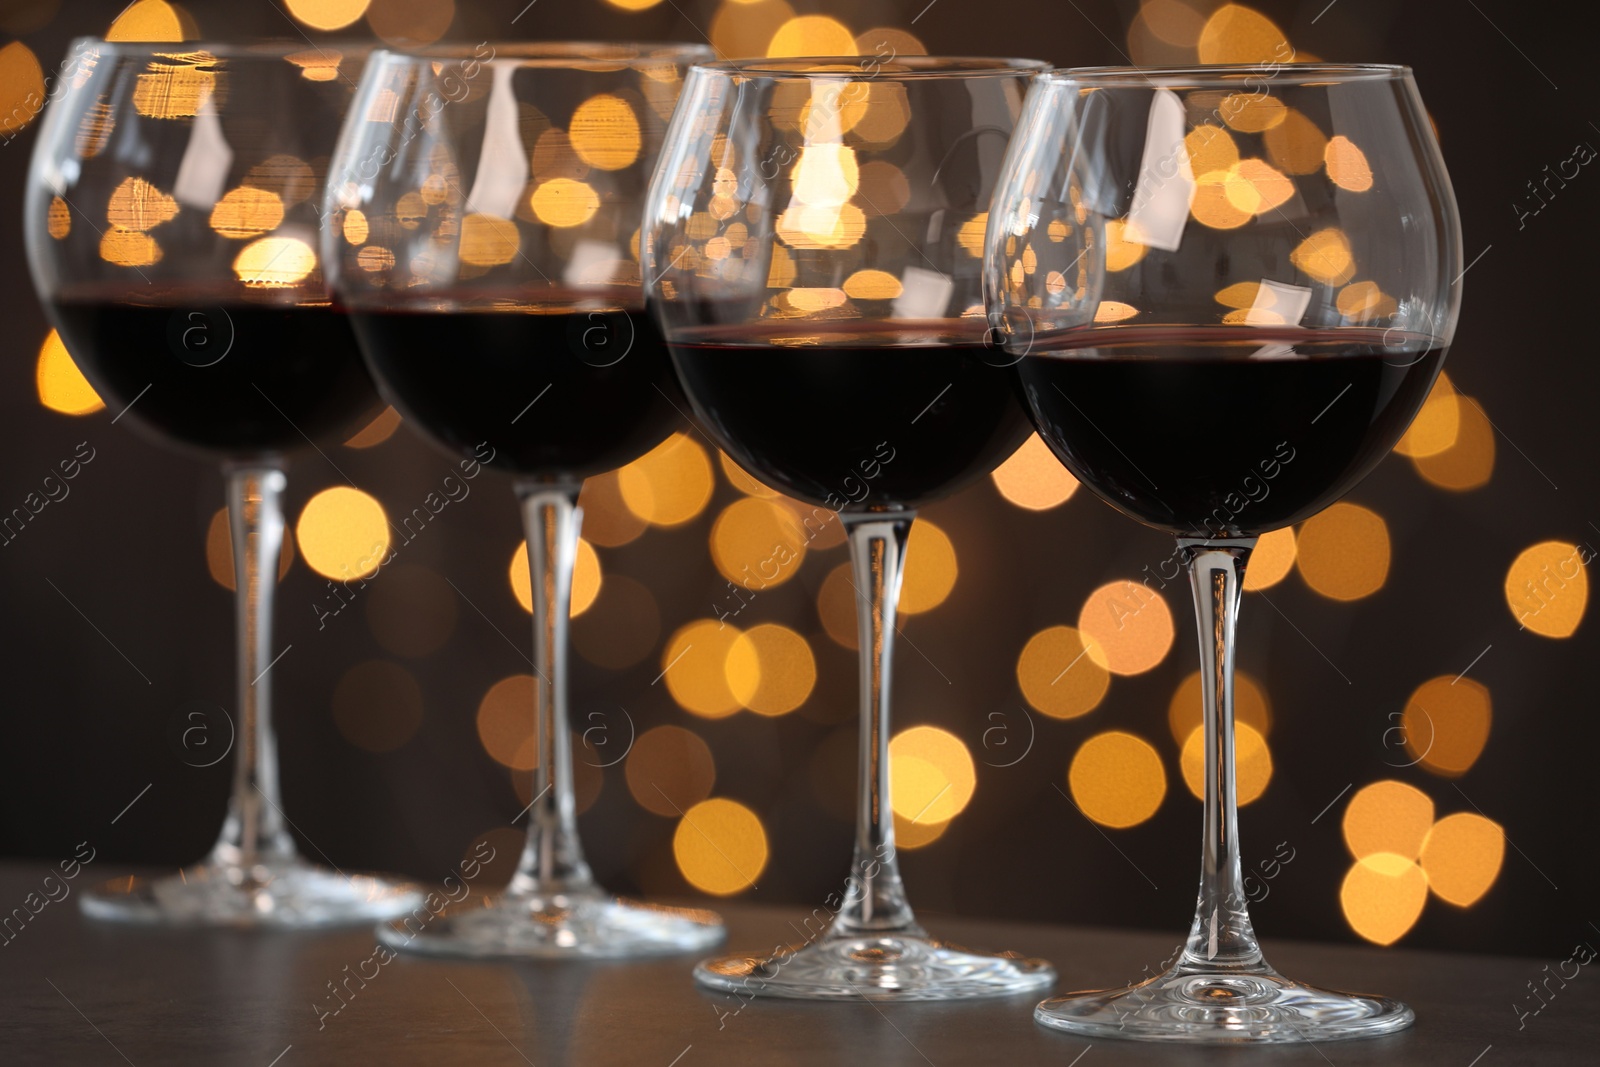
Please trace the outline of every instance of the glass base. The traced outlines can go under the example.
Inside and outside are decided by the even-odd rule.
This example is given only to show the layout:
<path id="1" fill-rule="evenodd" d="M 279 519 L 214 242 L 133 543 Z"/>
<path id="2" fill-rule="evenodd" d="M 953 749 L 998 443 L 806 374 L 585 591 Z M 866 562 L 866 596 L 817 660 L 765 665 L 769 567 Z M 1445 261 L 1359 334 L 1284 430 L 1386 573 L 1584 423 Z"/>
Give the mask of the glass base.
<path id="1" fill-rule="evenodd" d="M 1390 1034 L 1410 1026 L 1415 1018 L 1410 1008 L 1396 1000 L 1329 991 L 1289 980 L 1269 970 L 1264 973 L 1215 973 L 1176 969 L 1139 985 L 1109 990 L 1072 993 L 1042 1001 L 1034 1011 L 1035 1020 L 1044 1026 L 1089 1037 L 1194 1043 L 1229 1044 L 1315 1042 Z"/>
<path id="2" fill-rule="evenodd" d="M 1047 961 L 1017 956 L 975 953 L 916 934 L 899 934 L 832 937 L 763 959 L 732 956 L 704 960 L 695 969 L 695 978 L 704 987 L 748 998 L 752 995 L 806 999 L 860 999 L 894 1001 L 947 1000 L 997 996 L 1041 991 L 1054 983 L 1056 973 Z"/>
<path id="3" fill-rule="evenodd" d="M 244 867 L 209 861 L 161 878 L 122 877 L 102 884 L 84 893 L 80 904 L 85 915 L 98 920 L 156 925 L 199 925 L 248 927 L 303 928 L 375 922 L 404 913 L 420 905 L 424 897 L 416 887 L 382 877 L 360 874 L 346 876 L 293 857 Z"/>
<path id="4" fill-rule="evenodd" d="M 710 911 L 624 901 L 597 892 L 550 895 L 510 894 L 462 902 L 433 911 L 423 908 L 378 926 L 379 940 L 389 948 L 425 955 L 482 958 L 585 959 L 649 957 L 699 951 L 719 943 L 726 934 L 720 918 Z"/>

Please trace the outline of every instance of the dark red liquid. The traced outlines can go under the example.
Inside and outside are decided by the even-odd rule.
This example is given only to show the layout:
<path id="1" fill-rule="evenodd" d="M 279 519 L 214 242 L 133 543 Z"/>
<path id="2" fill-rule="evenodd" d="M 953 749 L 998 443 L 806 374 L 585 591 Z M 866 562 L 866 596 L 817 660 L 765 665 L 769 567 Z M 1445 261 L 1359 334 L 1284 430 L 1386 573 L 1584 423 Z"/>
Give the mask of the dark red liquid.
<path id="1" fill-rule="evenodd" d="M 620 467 L 648 451 L 677 428 L 688 428 L 683 415 L 688 409 L 657 328 L 649 316 L 620 302 L 594 298 L 592 309 L 566 301 L 555 307 L 505 301 L 470 305 L 440 297 L 425 305 L 382 311 L 362 309 L 351 312 L 358 337 L 383 391 L 407 420 L 452 454 L 480 458 L 493 448 L 492 466 L 522 474 L 582 477 Z"/>
<path id="2" fill-rule="evenodd" d="M 987 473 L 1012 453 L 1029 432 L 1009 371 L 983 344 L 981 319 L 931 322 L 861 323 L 772 323 L 758 327 L 708 328 L 671 347 L 674 358 L 702 425 L 738 463 L 769 484 L 805 501 L 839 510 L 918 505 L 952 492 Z"/>
<path id="3" fill-rule="evenodd" d="M 1072 473 L 1112 505 L 1147 524 L 1190 536 L 1250 536 L 1293 524 L 1323 509 L 1359 482 L 1399 439 L 1424 401 L 1446 353 L 1430 339 L 1366 329 L 1305 330 L 1240 327 L 1118 327 L 1087 330 L 1032 352 L 1017 364 L 1022 389 L 1040 435 Z"/>
<path id="4" fill-rule="evenodd" d="M 215 304 L 200 293 L 180 305 L 167 293 L 156 302 L 146 293 L 67 293 L 52 302 L 62 341 L 110 410 L 174 443 L 237 457 L 268 455 L 309 447 L 309 441 L 340 441 L 358 430 L 383 410 L 345 315 L 330 307 L 242 302 L 236 293 Z"/>

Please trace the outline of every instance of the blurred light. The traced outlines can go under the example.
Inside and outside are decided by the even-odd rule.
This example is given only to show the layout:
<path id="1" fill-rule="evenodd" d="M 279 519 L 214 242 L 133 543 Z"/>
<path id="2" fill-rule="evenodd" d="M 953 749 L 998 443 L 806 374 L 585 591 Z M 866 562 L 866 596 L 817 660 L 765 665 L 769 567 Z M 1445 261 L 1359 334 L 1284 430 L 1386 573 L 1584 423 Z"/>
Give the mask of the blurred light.
<path id="1" fill-rule="evenodd" d="M 1244 159 L 1230 168 L 1223 186 L 1225 196 L 1234 207 L 1258 215 L 1262 215 L 1283 205 L 1294 195 L 1294 185 L 1286 176 L 1260 159 Z"/>
<path id="2" fill-rule="evenodd" d="M 290 14 L 313 29 L 327 31 L 341 29 L 356 22 L 366 11 L 371 0 L 284 0 Z"/>
<path id="3" fill-rule="evenodd" d="M 152 70 L 137 76 L 132 100 L 137 113 L 147 117 L 165 119 L 196 117 L 217 87 L 218 75 L 213 69 L 201 69 L 201 64 L 216 65 L 216 59 L 208 53 L 198 52 L 178 57 L 169 57 L 152 65 Z"/>
<path id="4" fill-rule="evenodd" d="M 1241 807 L 1260 797 L 1270 783 L 1273 767 L 1270 751 L 1265 739 L 1255 727 L 1241 721 L 1235 726 L 1235 765 L 1237 804 Z M 1205 758 L 1207 746 L 1203 728 L 1195 727 L 1181 748 L 1180 766 L 1186 785 L 1195 797 L 1203 800 L 1205 796 Z"/>
<path id="5" fill-rule="evenodd" d="M 791 18 L 782 24 L 768 42 L 765 53 L 768 58 L 824 56 L 849 56 L 857 54 L 855 37 L 847 27 L 836 19 L 823 15 L 808 15 Z"/>
<path id="6" fill-rule="evenodd" d="M 1115 272 L 1127 269 L 1141 260 L 1147 251 L 1147 246 L 1136 241 L 1125 239 L 1128 226 L 1124 220 L 1108 220 L 1105 225 L 1105 266 L 1108 271 Z"/>
<path id="7" fill-rule="evenodd" d="M 1189 159 L 1191 170 L 1197 176 L 1217 172 L 1225 172 L 1241 160 L 1238 149 L 1231 135 L 1224 128 L 1208 123 L 1196 126 L 1184 136 L 1184 147 Z"/>
<path id="8" fill-rule="evenodd" d="M 610 4 L 621 9 L 629 11 L 641 11 L 653 7 L 662 0 L 605 0 Z"/>
<path id="9" fill-rule="evenodd" d="M 1123 321 L 1133 317 L 1139 314 L 1139 310 L 1131 305 L 1117 301 L 1102 300 L 1097 306 L 1094 321 L 1102 324 Z"/>
<path id="10" fill-rule="evenodd" d="M 817 678 L 816 664 L 810 646 L 803 636 L 782 625 L 762 623 L 736 636 L 727 654 L 726 671 L 729 688 L 740 704 L 752 711 L 770 717 L 783 715 L 800 707 L 809 698 Z"/>
<path id="11" fill-rule="evenodd" d="M 1492 720 L 1492 705 L 1489 690 L 1480 683 L 1464 677 L 1440 676 L 1425 682 L 1415 690 L 1408 700 L 1401 717 L 1402 740 L 1408 754 L 1426 769 L 1447 777 L 1459 776 L 1471 768 L 1486 746 Z"/>
<path id="12" fill-rule="evenodd" d="M 473 266 L 490 267 L 506 264 L 516 257 L 520 249 L 520 231 L 515 221 L 477 212 L 468 214 L 461 219 L 459 253 L 462 261 Z M 540 213 L 541 220 L 551 222 L 544 214 Z M 554 225 L 569 225 L 566 223 L 550 223 Z"/>
<path id="13" fill-rule="evenodd" d="M 588 541 L 580 537 L 577 544 L 572 582 L 569 617 L 579 617 L 592 605 L 601 592 L 603 581 L 598 555 Z M 533 607 L 527 542 L 523 540 L 514 553 L 509 568 L 509 578 L 514 597 L 525 612 L 532 613 Z"/>
<path id="14" fill-rule="evenodd" d="M 1185 744 L 1195 730 L 1203 724 L 1203 695 L 1201 674 L 1197 671 L 1189 674 L 1178 687 L 1169 703 L 1168 714 L 1169 726 L 1175 740 L 1180 746 Z M 1271 722 L 1270 704 L 1259 683 L 1249 674 L 1236 670 L 1234 677 L 1234 715 L 1237 724 L 1250 726 L 1263 736 L 1270 734 Z"/>
<path id="15" fill-rule="evenodd" d="M 892 163 L 880 160 L 876 160 L 860 165 L 856 198 L 867 216 L 892 215 L 902 210 L 909 200 L 910 194 L 909 182 L 902 171 Z"/>
<path id="16" fill-rule="evenodd" d="M 1110 674 L 1091 654 L 1079 630 L 1066 626 L 1053 626 L 1037 633 L 1030 638 L 1019 656 L 1016 671 L 1018 682 L 1026 700 L 1035 709 L 1054 718 L 1065 719 L 1078 717 L 1094 709 L 1104 697 L 1110 685 Z"/>
<path id="17" fill-rule="evenodd" d="M 1336 305 L 1342 315 L 1354 322 L 1364 322 L 1391 317 L 1398 312 L 1398 304 L 1394 298 L 1384 293 L 1373 281 L 1362 281 L 1345 286 L 1338 295 Z"/>
<path id="18" fill-rule="evenodd" d="M 1234 229 L 1244 225 L 1253 217 L 1253 206 L 1241 209 L 1228 194 L 1231 171 L 1211 171 L 1198 176 L 1190 209 L 1195 220 L 1211 228 L 1223 230 Z"/>
<path id="19" fill-rule="evenodd" d="M 711 557 L 719 572 L 726 578 L 747 589 L 763 589 L 782 585 L 797 574 L 806 554 L 807 540 L 800 522 L 792 511 L 775 501 L 753 497 L 741 497 L 724 508 L 713 524 L 710 536 Z"/>
<path id="20" fill-rule="evenodd" d="M 425 658 L 442 648 L 454 633 L 459 617 L 458 603 L 459 595 L 445 578 L 431 570 L 417 565 L 401 564 L 391 566 L 367 593 L 366 616 L 369 628 L 378 644 L 390 653 L 410 658 Z"/>
<path id="21" fill-rule="evenodd" d="M 988 216 L 988 212 L 981 212 L 964 222 L 957 232 L 957 242 L 968 254 L 976 258 L 981 258 L 984 253 Z"/>
<path id="22" fill-rule="evenodd" d="M 286 154 L 275 154 L 250 167 L 241 184 L 275 193 L 286 206 L 293 206 L 305 201 L 318 191 L 318 180 L 311 166 L 294 155 Z"/>
<path id="23" fill-rule="evenodd" d="M 726 454 L 719 450 L 718 455 L 720 466 L 731 485 L 740 492 L 749 496 L 766 499 L 772 499 L 780 496 L 779 492 L 769 487 L 747 472 Z"/>
<path id="24" fill-rule="evenodd" d="M 1164 43 L 1190 49 L 1196 45 L 1205 24 L 1205 18 L 1192 7 L 1180 0 L 1144 0 L 1139 12 L 1152 33 Z"/>
<path id="25" fill-rule="evenodd" d="M 647 811 L 663 816 L 678 816 L 710 796 L 716 777 L 713 755 L 705 741 L 691 731 L 675 725 L 661 725 L 640 734 L 627 756 L 624 770 L 629 790 L 636 802 Z"/>
<path id="26" fill-rule="evenodd" d="M 752 887 L 765 868 L 768 857 L 767 835 L 759 818 L 747 807 L 728 798 L 713 798 L 698 803 L 684 814 L 674 834 L 673 849 L 680 872 L 697 889 L 717 896 L 728 896 Z"/>
<path id="27" fill-rule="evenodd" d="M 1250 556 L 1243 585 L 1245 592 L 1269 588 L 1284 579 L 1293 568 L 1297 555 L 1297 543 L 1293 529 L 1287 527 L 1261 535 Z"/>
<path id="28" fill-rule="evenodd" d="M 925 821 L 914 821 L 894 813 L 893 819 L 896 849 L 914 850 L 931 844 L 940 839 L 951 825 L 950 821 L 932 823 Z"/>
<path id="29" fill-rule="evenodd" d="M 1390 541 L 1386 523 L 1380 515 L 1364 507 L 1340 501 L 1306 521 L 1298 533 L 1296 563 L 1303 580 L 1316 592 L 1331 599 L 1346 601 L 1368 597 L 1383 587 L 1390 565 Z"/>
<path id="30" fill-rule="evenodd" d="M 1342 285 L 1354 275 L 1355 264 L 1348 240 L 1339 228 L 1329 227 L 1315 232 L 1300 243 L 1290 255 L 1291 262 L 1304 273 L 1315 280 L 1330 285 Z"/>
<path id="31" fill-rule="evenodd" d="M 106 261 L 114 265 L 128 267 L 139 267 L 152 265 L 162 258 L 162 250 L 155 240 L 147 234 L 112 226 L 103 233 L 99 248 L 99 254 Z"/>
<path id="32" fill-rule="evenodd" d="M 818 616 L 827 635 L 839 645 L 851 650 L 858 649 L 858 629 L 856 605 L 856 591 L 853 583 L 852 566 L 847 562 L 839 564 L 829 572 L 818 592 L 817 601 Z"/>
<path id="33" fill-rule="evenodd" d="M 1269 159 L 1279 168 L 1290 175 L 1303 175 L 1313 173 L 1323 165 L 1326 140 L 1318 127 L 1300 111 L 1289 108 L 1282 122 L 1265 131 L 1263 140 Z"/>
<path id="34" fill-rule="evenodd" d="M 368 26 L 388 45 L 415 46 L 431 44 L 443 36 L 455 17 L 455 0 L 372 0 L 367 15 Z"/>
<path id="35" fill-rule="evenodd" d="M 283 203 L 277 195 L 271 192 L 249 186 L 241 186 L 228 192 L 215 204 L 210 217 L 210 227 L 224 237 L 241 240 L 261 235 L 275 229 L 284 219 Z"/>
<path id="36" fill-rule="evenodd" d="M 1058 506 L 1072 496 L 1079 484 L 1036 433 L 1030 435 L 1010 457 L 992 472 L 991 477 L 999 493 L 1010 503 L 1028 510 L 1042 511 Z"/>
<path id="37" fill-rule="evenodd" d="M 37 361 L 35 379 L 39 400 L 47 409 L 69 415 L 85 415 L 101 410 L 106 406 L 71 358 L 56 330 L 51 329 L 41 346 Z"/>
<path id="38" fill-rule="evenodd" d="M 112 193 L 107 205 L 107 220 L 113 227 L 133 231 L 147 231 L 172 219 L 178 214 L 179 208 L 176 200 L 142 178 L 130 177 L 121 182 Z"/>
<path id="39" fill-rule="evenodd" d="M 308 50 L 284 56 L 286 60 L 302 69 L 302 77 L 311 82 L 327 82 L 339 77 L 339 69 L 344 57 L 339 50 L 314 46 Z M 360 0 L 364 9 L 366 0 Z"/>
<path id="40" fill-rule="evenodd" d="M 856 35 L 854 54 L 877 57 L 885 60 L 908 55 L 927 55 L 927 50 L 923 42 L 910 32 L 893 27 L 877 27 Z"/>
<path id="41" fill-rule="evenodd" d="M 0 133 L 10 134 L 25 128 L 43 107 L 47 94 L 41 66 L 31 49 L 21 41 L 14 41 L 0 48 Z"/>
<path id="42" fill-rule="evenodd" d="M 357 209 L 352 209 L 346 213 L 341 226 L 341 231 L 346 241 L 353 246 L 358 246 L 366 242 L 370 234 L 370 227 L 365 213 Z"/>
<path id="43" fill-rule="evenodd" d="M 1505 595 L 1512 614 L 1520 626 L 1546 637 L 1565 638 L 1573 635 L 1582 622 L 1588 599 L 1587 563 L 1590 554 L 1587 549 L 1564 541 L 1554 540 L 1537 543 L 1522 551 L 1511 564 L 1504 583 Z"/>
<path id="44" fill-rule="evenodd" d="M 903 291 L 903 285 L 897 277 L 882 270 L 865 269 L 857 271 L 846 279 L 842 287 L 847 296 L 856 300 L 891 300 L 900 296 Z"/>
<path id="45" fill-rule="evenodd" d="M 585 538 L 594 544 L 604 547 L 616 547 L 630 543 L 639 537 L 647 527 L 646 521 L 635 515 L 626 504 L 621 493 L 617 472 L 611 471 L 585 479 L 578 503 L 583 512 L 583 528 Z"/>
<path id="46" fill-rule="evenodd" d="M 158 0 L 138 0 L 118 15 L 105 35 L 106 41 L 155 42 L 182 42 L 185 38 L 183 22 L 175 5 Z"/>
<path id="47" fill-rule="evenodd" d="M 594 216 L 600 205 L 599 195 L 587 183 L 567 178 L 555 178 L 538 184 L 531 197 L 530 206 L 539 221 L 555 228 L 569 228 L 581 225 Z"/>
<path id="48" fill-rule="evenodd" d="M 1087 817 L 1099 824 L 1118 829 L 1132 827 L 1149 819 L 1159 808 L 1166 794 L 1166 776 L 1160 757 L 1155 748 L 1141 738 L 1123 731 L 1106 731 L 1092 737 L 1080 747 L 1069 766 L 1068 781 L 1073 800 Z"/>
<path id="49" fill-rule="evenodd" d="M 743 705 L 729 683 L 727 666 L 729 654 L 740 635 L 739 628 L 712 620 L 698 620 L 681 627 L 666 643 L 661 656 L 662 677 L 673 699 L 686 710 L 706 718 L 722 718 L 737 712 Z"/>
<path id="50" fill-rule="evenodd" d="M 579 156 L 565 131 L 558 129 L 546 129 L 537 136 L 531 156 L 531 171 L 540 181 L 549 181 L 557 178 L 580 179 L 589 173 L 590 167 Z"/>
<path id="51" fill-rule="evenodd" d="M 263 288 L 287 287 L 296 284 L 310 275 L 317 265 L 317 256 L 309 245 L 297 238 L 267 237 L 256 240 L 240 251 L 233 263 L 234 274 L 247 286 Z"/>
<path id="52" fill-rule="evenodd" d="M 1395 854 L 1409 861 L 1419 855 L 1425 838 L 1434 821 L 1434 804 L 1426 794 L 1414 787 L 1396 780 L 1383 780 L 1365 786 L 1351 798 L 1343 818 L 1343 836 L 1352 855 L 1359 860 L 1377 854 Z"/>
<path id="53" fill-rule="evenodd" d="M 339 679 L 332 696 L 332 710 L 335 723 L 343 736 L 357 747 L 370 752 L 390 752 L 402 746 L 416 733 L 423 719 L 423 697 L 418 683 L 404 667 L 388 661 L 372 660 L 353 666 Z"/>
<path id="54" fill-rule="evenodd" d="M 617 475 L 621 498 L 633 515 L 653 525 L 668 527 L 684 524 L 698 516 L 709 502 L 716 485 L 708 454 L 702 446 L 684 433 L 674 433 L 654 449 L 622 468 Z"/>
<path id="55" fill-rule="evenodd" d="M 57 240 L 62 240 L 70 234 L 71 228 L 71 215 L 67 203 L 58 196 L 53 196 L 48 209 L 47 222 L 47 231 L 51 237 Z"/>
<path id="56" fill-rule="evenodd" d="M 344 446 L 355 449 L 363 449 L 373 447 L 389 439 L 402 422 L 397 411 L 392 407 L 387 407 L 363 428 L 344 442 Z"/>
<path id="57" fill-rule="evenodd" d="M 1206 21 L 1195 43 L 1201 64 L 1261 64 L 1269 62 L 1288 62 L 1294 55 L 1283 33 L 1270 19 L 1251 8 L 1238 4 L 1230 3 L 1217 8 Z"/>
<path id="58" fill-rule="evenodd" d="M 1428 396 L 1411 425 L 1394 447 L 1394 451 L 1405 456 L 1418 457 L 1437 455 L 1453 446 L 1459 436 L 1461 420 L 1460 405 L 1453 386 L 1447 375 L 1441 372 L 1431 389 Z"/>
<path id="59" fill-rule="evenodd" d="M 903 581 L 897 608 L 904 615 L 914 615 L 933 610 L 947 599 L 957 581 L 959 570 L 954 546 L 942 529 L 923 518 L 913 523 L 906 546 Z"/>
<path id="60" fill-rule="evenodd" d="M 390 527 L 383 507 L 375 498 L 356 488 L 337 486 L 318 493 L 307 502 L 295 528 L 301 554 L 312 569 L 328 578 L 347 580 L 370 576 L 384 563 L 390 544 Z"/>
<path id="61" fill-rule="evenodd" d="M 1354 192 L 1363 192 L 1369 190 L 1373 183 L 1372 171 L 1365 155 L 1359 147 L 1343 135 L 1335 135 L 1326 144 L 1324 155 L 1325 166 L 1330 180 L 1343 189 Z"/>
<path id="62" fill-rule="evenodd" d="M 1431 828 L 1422 846 L 1420 864 L 1433 892 L 1448 903 L 1465 908 L 1477 902 L 1495 882 L 1503 862 L 1505 843 L 1504 832 L 1498 824 L 1478 814 L 1466 812 L 1444 817 Z"/>
<path id="63" fill-rule="evenodd" d="M 633 164 L 638 157 L 641 147 L 640 125 L 633 109 L 627 101 L 615 95 L 602 92 L 583 102 L 574 112 L 569 125 L 568 134 L 576 154 L 592 167 L 607 171 L 621 170 Z"/>
<path id="64" fill-rule="evenodd" d="M 1458 422 L 1455 441 L 1443 451 L 1427 456 L 1412 456 L 1411 461 L 1420 476 L 1435 486 L 1454 491 L 1467 491 L 1480 488 L 1488 483 L 1493 473 L 1496 449 L 1493 427 L 1476 400 L 1458 394 L 1454 399 Z"/>
<path id="65" fill-rule="evenodd" d="M 640 662 L 651 653 L 660 634 L 660 611 L 649 589 L 625 575 L 611 574 L 606 577 L 596 602 L 573 625 L 572 642 L 581 656 L 589 662 L 606 669 L 620 670 Z"/>
<path id="66" fill-rule="evenodd" d="M 891 805 L 896 815 L 918 824 L 945 824 L 966 808 L 976 789 L 976 770 L 970 752 L 960 739 L 946 730 L 930 726 L 916 726 L 903 731 L 891 739 L 889 747 L 891 766 Z"/>
<path id="67" fill-rule="evenodd" d="M 1114 674 L 1135 675 L 1150 670 L 1162 661 L 1170 650 L 1174 639 L 1174 625 L 1169 608 L 1159 593 L 1130 579 L 1104 584 L 1090 594 L 1080 611 L 1078 627 L 1089 643 L 1089 657 Z"/>
<path id="68" fill-rule="evenodd" d="M 514 770 L 531 770 L 537 766 L 538 756 L 534 734 L 536 701 L 533 675 L 517 674 L 502 679 L 491 686 L 480 702 L 476 717 L 476 725 L 479 739 L 488 755 L 497 762 Z"/>
<path id="69" fill-rule="evenodd" d="M 719 6 L 712 20 L 709 33 L 710 43 L 720 56 L 754 57 L 763 55 L 774 35 L 795 13 L 792 7 L 783 0 L 736 0 Z"/>
<path id="70" fill-rule="evenodd" d="M 1287 109 L 1280 99 L 1257 92 L 1231 94 L 1223 99 L 1219 112 L 1225 123 L 1232 129 L 1247 133 L 1262 133 L 1283 123 L 1287 117 Z"/>
<path id="71" fill-rule="evenodd" d="M 226 506 L 215 512 L 208 524 L 205 539 L 205 549 L 208 570 L 212 579 L 228 591 L 236 591 L 235 568 L 228 512 Z M 281 580 L 287 573 L 294 559 L 293 538 L 285 537 L 281 546 L 277 578 Z"/>
<path id="72" fill-rule="evenodd" d="M 1346 876 L 1340 890 L 1341 908 L 1352 930 L 1365 939 L 1380 945 L 1389 945 L 1408 932 L 1420 916 L 1427 899 L 1428 880 L 1419 866 L 1406 857 L 1390 853 L 1377 853 L 1356 861 Z"/>

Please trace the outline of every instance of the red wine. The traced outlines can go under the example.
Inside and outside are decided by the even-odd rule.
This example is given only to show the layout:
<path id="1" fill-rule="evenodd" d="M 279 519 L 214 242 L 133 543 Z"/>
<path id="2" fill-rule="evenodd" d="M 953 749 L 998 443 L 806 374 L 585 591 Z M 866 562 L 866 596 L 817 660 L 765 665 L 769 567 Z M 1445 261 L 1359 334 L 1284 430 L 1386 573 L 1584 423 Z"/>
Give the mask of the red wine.
<path id="1" fill-rule="evenodd" d="M 1096 328 L 1052 339 L 1017 363 L 1022 390 L 1040 435 L 1073 474 L 1109 503 L 1142 522 L 1187 536 L 1251 536 L 1296 523 L 1323 509 L 1359 482 L 1398 440 L 1423 402 L 1443 362 L 1445 348 L 1432 339 L 1378 330 L 1160 326 Z"/>
<path id="2" fill-rule="evenodd" d="M 401 414 L 449 452 L 482 460 L 485 442 L 494 452 L 487 464 L 516 473 L 579 478 L 620 467 L 648 451 L 682 424 L 687 407 L 659 333 L 649 316 L 628 306 L 640 302 L 638 289 L 610 293 L 542 294 L 539 302 L 479 297 L 472 302 L 438 294 L 394 310 L 354 309 L 354 327 L 379 383 Z"/>
<path id="3" fill-rule="evenodd" d="M 769 484 L 805 501 L 839 510 L 864 510 L 892 506 L 913 507 L 952 492 L 988 472 L 1014 452 L 1029 431 L 1008 369 L 984 346 L 982 320 L 811 323 L 780 320 L 755 326 L 705 328 L 672 345 L 672 353 L 702 425 L 737 462 Z"/>
<path id="4" fill-rule="evenodd" d="M 383 410 L 345 315 L 328 306 L 248 302 L 234 291 L 213 302 L 206 293 L 123 291 L 66 291 L 52 301 L 52 309 L 67 350 L 110 409 L 171 443 L 241 458 L 277 454 L 307 447 L 310 441 L 343 440 Z"/>

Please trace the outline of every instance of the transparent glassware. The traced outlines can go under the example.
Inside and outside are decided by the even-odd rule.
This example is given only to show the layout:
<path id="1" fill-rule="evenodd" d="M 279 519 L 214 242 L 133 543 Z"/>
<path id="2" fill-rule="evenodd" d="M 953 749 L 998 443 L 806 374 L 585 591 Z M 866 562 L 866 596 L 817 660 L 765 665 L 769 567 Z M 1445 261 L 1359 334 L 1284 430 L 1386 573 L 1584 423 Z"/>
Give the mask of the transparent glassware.
<path id="1" fill-rule="evenodd" d="M 938 1000 L 1038 991 L 1054 982 L 1054 970 L 1042 960 L 969 951 L 929 937 L 909 906 L 896 855 L 889 754 L 892 648 L 907 539 L 917 507 L 981 477 L 1020 446 L 1028 430 L 1008 372 L 986 345 L 979 257 L 984 214 L 1028 82 L 1044 65 L 1022 60 L 879 56 L 767 60 L 699 65 L 688 76 L 648 201 L 642 246 L 650 296 L 700 424 L 725 452 L 763 481 L 817 507 L 804 524 L 812 537 L 838 512 L 850 543 L 860 639 L 859 798 L 853 866 L 825 904 L 829 924 L 803 943 L 768 957 L 738 955 L 703 961 L 694 972 L 701 985 L 735 994 L 820 999 Z"/>
<path id="2" fill-rule="evenodd" d="M 567 693 L 568 618 L 581 515 L 577 502 L 583 478 L 629 463 L 684 424 L 685 403 L 663 345 L 646 316 L 635 243 L 643 194 L 685 70 L 710 50 L 698 45 L 543 42 L 432 49 L 425 54 L 373 53 L 331 166 L 322 239 L 334 290 L 351 317 L 379 386 L 411 425 L 470 472 L 480 464 L 512 473 L 526 526 L 533 606 L 535 704 L 530 709 L 537 755 L 527 844 L 508 890 L 422 921 L 397 921 L 379 927 L 379 937 L 391 947 L 426 954 L 479 957 L 634 957 L 705 949 L 724 936 L 715 914 L 615 900 L 597 884 L 583 855 L 576 822 Z"/>
<path id="3" fill-rule="evenodd" d="M 288 455 L 348 437 L 382 410 L 346 324 L 332 310 L 314 250 L 319 166 L 330 153 L 367 50 L 361 45 L 112 44 L 86 37 L 73 43 L 35 146 L 25 196 L 26 248 L 36 288 L 69 352 L 116 417 L 165 443 L 223 462 L 236 580 L 238 670 L 233 793 L 220 837 L 208 858 L 172 877 L 118 879 L 82 896 L 84 912 L 99 919 L 147 923 L 295 927 L 369 921 L 408 911 L 422 900 L 414 889 L 392 879 L 325 869 L 299 857 L 280 800 L 270 697 L 277 665 L 270 624 L 285 524 L 280 504 Z"/>
<path id="4" fill-rule="evenodd" d="M 985 289 L 993 322 L 1004 338 L 1037 429 L 1063 463 L 1099 496 L 1137 520 L 1173 533 L 1193 588 L 1201 653 L 1205 755 L 1202 870 L 1196 915 L 1186 945 L 1168 972 L 1132 987 L 1065 994 L 1038 1005 L 1038 1023 L 1087 1036 L 1212 1043 L 1312 1042 L 1389 1033 L 1411 1025 L 1413 1012 L 1393 999 L 1328 991 L 1279 975 L 1265 960 L 1249 918 L 1238 837 L 1233 706 L 1234 637 L 1246 564 L 1258 535 L 1308 518 L 1350 489 L 1388 453 L 1427 395 L 1455 330 L 1462 272 L 1459 221 L 1449 179 L 1409 70 L 1404 67 L 1272 64 L 1186 69 L 1097 68 L 1051 74 L 1034 87 L 994 199 L 987 238 Z"/>

